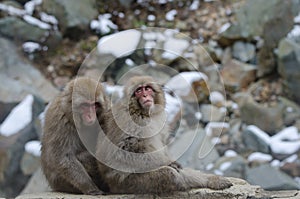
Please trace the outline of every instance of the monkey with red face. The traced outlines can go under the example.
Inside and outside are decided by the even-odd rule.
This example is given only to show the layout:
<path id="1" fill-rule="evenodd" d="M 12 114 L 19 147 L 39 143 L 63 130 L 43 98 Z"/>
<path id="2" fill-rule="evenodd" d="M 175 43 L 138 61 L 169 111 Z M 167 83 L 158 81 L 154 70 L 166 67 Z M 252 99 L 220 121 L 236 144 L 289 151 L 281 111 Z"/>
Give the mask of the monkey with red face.
<path id="1" fill-rule="evenodd" d="M 98 137 L 96 156 L 99 161 L 98 164 L 99 171 L 108 185 L 112 193 L 155 193 L 157 194 L 188 190 L 194 188 L 202 188 L 223 189 L 232 186 L 231 182 L 222 177 L 203 173 L 190 169 L 182 168 L 170 158 L 168 154 L 165 140 L 169 132 L 168 125 L 166 124 L 165 101 L 164 93 L 160 85 L 155 82 L 153 78 L 146 76 L 131 78 L 125 86 L 124 97 L 105 115 L 104 126 L 104 134 Z"/>
<path id="2" fill-rule="evenodd" d="M 68 84 L 63 92 L 54 99 L 50 104 L 45 114 L 45 121 L 43 131 L 41 155 L 41 163 L 42 169 L 49 184 L 54 191 L 74 193 L 81 193 L 95 195 L 105 193 L 102 191 L 107 191 L 107 187 L 103 181 L 97 169 L 96 159 L 91 153 L 95 148 L 97 137 L 99 130 L 99 122 L 102 123 L 103 113 L 107 108 L 107 101 L 101 84 L 91 79 L 83 77 L 79 77 Z M 100 121 L 96 120 L 98 116 Z"/>

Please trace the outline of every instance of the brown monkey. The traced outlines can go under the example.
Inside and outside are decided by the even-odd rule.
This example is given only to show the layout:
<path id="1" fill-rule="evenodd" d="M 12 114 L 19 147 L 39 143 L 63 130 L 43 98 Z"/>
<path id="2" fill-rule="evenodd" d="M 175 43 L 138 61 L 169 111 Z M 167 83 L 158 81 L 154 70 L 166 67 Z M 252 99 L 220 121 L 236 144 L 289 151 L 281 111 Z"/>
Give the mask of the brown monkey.
<path id="1" fill-rule="evenodd" d="M 199 171 L 186 168 L 182 169 L 175 164 L 168 155 L 165 145 L 165 139 L 168 135 L 168 126 L 166 125 L 165 104 L 165 99 L 164 94 L 160 86 L 150 77 L 146 76 L 134 77 L 125 85 L 124 96 L 107 114 L 104 126 L 104 134 L 99 136 L 96 153 L 100 173 L 102 174 L 112 193 L 168 193 L 176 191 L 182 191 L 194 188 L 203 188 L 222 189 L 230 187 L 233 184 L 225 178 L 219 176 L 208 174 L 204 174 Z"/>
<path id="2" fill-rule="evenodd" d="M 55 191 L 74 193 L 81 193 L 93 195 L 103 194 L 103 191 L 107 191 L 97 169 L 97 165 L 95 157 L 89 152 L 95 148 L 96 142 L 92 143 L 91 140 L 97 140 L 97 135 L 99 131 L 99 124 L 97 116 L 101 119 L 102 112 L 106 111 L 107 101 L 101 84 L 91 79 L 84 77 L 79 77 L 68 84 L 62 93 L 53 100 L 48 107 L 45 114 L 45 121 L 43 131 L 41 155 L 41 165 L 44 173 L 52 189 Z"/>

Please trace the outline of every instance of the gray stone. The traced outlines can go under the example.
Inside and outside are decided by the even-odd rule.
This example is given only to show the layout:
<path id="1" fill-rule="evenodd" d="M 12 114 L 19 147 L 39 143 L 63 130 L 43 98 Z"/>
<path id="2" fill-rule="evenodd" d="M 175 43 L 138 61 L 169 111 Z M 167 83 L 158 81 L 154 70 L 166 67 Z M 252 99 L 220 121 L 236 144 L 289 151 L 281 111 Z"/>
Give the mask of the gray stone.
<path id="1" fill-rule="evenodd" d="M 267 190 L 291 190 L 300 189 L 300 186 L 289 176 L 278 169 L 271 166 L 267 164 L 264 164 L 257 167 L 248 169 L 246 172 L 246 179 L 249 183 L 254 185 L 258 185 Z"/>
<path id="2" fill-rule="evenodd" d="M 231 177 L 240 178 L 244 178 L 244 174 L 246 170 L 247 166 L 247 161 L 241 156 L 238 156 L 234 157 L 223 157 L 221 158 L 215 163 L 214 170 L 218 170 L 222 172 L 224 176 Z M 226 164 L 230 165 L 224 169 L 221 166 L 225 164 Z"/>
<path id="3" fill-rule="evenodd" d="M 248 62 L 253 59 L 254 59 L 255 54 L 255 50 L 256 50 L 254 45 L 250 43 L 247 43 L 239 41 L 237 42 L 235 42 L 233 46 L 233 57 L 243 62 Z"/>
<path id="4" fill-rule="evenodd" d="M 16 199 L 111 199 L 115 198 L 122 199 L 152 199 L 156 198 L 167 199 L 175 198 L 188 199 L 198 199 L 202 198 L 209 199 L 230 199 L 234 198 L 243 199 L 271 199 L 275 198 L 280 199 L 295 199 L 299 198 L 300 191 L 283 191 L 269 192 L 264 190 L 257 186 L 252 186 L 243 180 L 234 178 L 229 178 L 233 184 L 231 188 L 223 190 L 199 189 L 195 189 L 185 192 L 176 192 L 171 194 L 165 195 L 133 195 L 135 194 L 127 195 L 108 195 L 102 196 L 80 195 L 68 194 L 64 193 L 50 192 L 31 194 L 26 194 L 18 196 Z"/>
<path id="5" fill-rule="evenodd" d="M 7 17 L 0 19 L 0 34 L 11 39 L 16 40 L 23 41 L 21 42 L 27 41 L 31 41 L 40 42 L 44 39 L 46 38 L 48 31 L 49 30 L 41 29 L 38 27 L 25 22 L 22 19 L 12 16 L 8 17 Z"/>
<path id="6" fill-rule="evenodd" d="M 226 114 L 226 112 L 222 109 L 210 104 L 204 104 L 200 106 L 200 111 L 202 114 L 201 122 L 202 121 L 206 123 L 209 122 L 220 122 L 224 121 Z"/>
<path id="7" fill-rule="evenodd" d="M 286 38 L 281 41 L 279 45 L 278 52 L 278 59 L 279 57 L 278 66 L 278 71 L 281 76 L 282 76 L 287 93 L 288 97 L 292 98 L 293 99 L 299 104 L 300 104 L 300 44 L 298 44 L 294 41 Z"/>
<path id="8" fill-rule="evenodd" d="M 269 134 L 273 134 L 275 133 L 283 127 L 283 108 L 282 104 L 279 103 L 275 106 L 269 107 L 259 103 L 255 102 L 252 96 L 248 94 L 242 93 L 238 93 L 233 97 L 236 98 L 237 102 L 240 108 L 240 112 L 242 121 L 250 125 L 254 125 L 258 127 Z"/>
<path id="9" fill-rule="evenodd" d="M 215 161 L 219 158 L 219 155 L 211 141 L 209 137 L 205 134 L 204 130 L 199 128 L 200 129 L 196 129 L 187 131 L 185 130 L 183 134 L 174 138 L 175 140 L 171 143 L 169 148 L 171 156 L 176 159 L 179 157 L 177 161 L 183 165 L 184 167 L 187 166 L 192 168 L 199 169 L 203 170 L 209 164 Z"/>
<path id="10" fill-rule="evenodd" d="M 246 149 L 253 151 L 256 151 L 268 154 L 269 153 L 270 153 L 269 143 L 268 143 L 260 137 L 250 129 L 247 129 L 242 132 L 242 140 L 244 144 Z"/>
<path id="11" fill-rule="evenodd" d="M 96 6 L 96 0 L 87 0 L 83 1 L 79 0 L 75 0 L 71 1 L 67 0 L 44 0 L 42 4 L 42 8 L 48 13 L 53 15 L 57 18 L 60 23 L 60 28 L 64 35 L 69 36 L 73 38 L 77 38 L 83 33 L 89 31 L 89 24 L 91 20 L 97 17 L 98 13 Z"/>
<path id="12" fill-rule="evenodd" d="M 10 41 L 0 37 L 0 98 L 2 102 L 17 102 L 22 100 L 26 95 L 30 93 L 35 95 L 47 102 L 54 98 L 54 96 L 58 94 L 58 90 L 52 86 L 50 82 L 47 81 L 37 69 L 36 69 L 19 54 L 14 44 Z"/>
<path id="13" fill-rule="evenodd" d="M 38 193 L 49 191 L 51 191 L 51 189 L 40 167 L 39 169 L 37 169 L 28 182 L 25 187 L 22 191 L 21 194 Z"/>
<path id="14" fill-rule="evenodd" d="M 293 9 L 293 5 L 291 1 L 271 0 L 273 1 L 257 0 L 247 0 L 245 4 L 241 9 L 237 11 L 237 23 L 233 25 L 221 34 L 221 39 L 224 43 L 229 40 L 236 40 L 242 38 L 251 39 L 257 36 L 263 37 L 265 41 L 265 45 L 276 45 L 280 39 L 284 37 L 293 27 L 293 20 L 294 16 L 292 11 Z"/>

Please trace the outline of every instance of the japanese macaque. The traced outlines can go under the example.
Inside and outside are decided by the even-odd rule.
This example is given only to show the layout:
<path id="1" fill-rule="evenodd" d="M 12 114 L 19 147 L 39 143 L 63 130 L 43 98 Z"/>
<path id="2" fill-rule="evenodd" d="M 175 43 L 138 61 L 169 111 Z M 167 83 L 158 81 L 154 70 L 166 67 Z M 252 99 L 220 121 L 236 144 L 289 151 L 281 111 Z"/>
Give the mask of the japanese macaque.
<path id="1" fill-rule="evenodd" d="M 225 178 L 214 175 L 201 173 L 200 171 L 186 168 L 182 169 L 179 164 L 173 161 L 168 154 L 166 145 L 166 141 L 169 131 L 166 123 L 165 104 L 165 99 L 164 94 L 159 84 L 155 82 L 153 78 L 145 76 L 131 78 L 125 86 L 124 97 L 109 111 L 105 117 L 104 132 L 98 139 L 96 154 L 98 161 L 99 171 L 108 185 L 111 193 L 119 193 L 124 194 L 128 193 L 143 194 L 148 193 L 161 194 L 188 190 L 194 188 L 201 188 L 224 189 L 232 185 L 230 181 Z"/>
<path id="2" fill-rule="evenodd" d="M 91 79 L 84 77 L 79 77 L 68 84 L 63 92 L 54 99 L 47 108 L 45 115 L 45 121 L 43 131 L 41 155 L 41 163 L 42 169 L 51 188 L 55 191 L 74 193 L 80 193 L 94 195 L 103 194 L 107 189 L 100 176 L 97 167 L 96 159 L 91 153 L 95 148 L 98 132 L 99 134 L 100 125 L 103 112 L 106 111 L 107 101 L 101 84 Z"/>

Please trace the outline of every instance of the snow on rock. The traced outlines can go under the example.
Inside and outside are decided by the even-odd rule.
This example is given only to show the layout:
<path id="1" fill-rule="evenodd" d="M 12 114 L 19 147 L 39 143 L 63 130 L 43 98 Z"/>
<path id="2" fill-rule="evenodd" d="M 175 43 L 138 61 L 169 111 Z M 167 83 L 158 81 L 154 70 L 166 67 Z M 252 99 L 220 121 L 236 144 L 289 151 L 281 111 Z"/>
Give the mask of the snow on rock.
<path id="1" fill-rule="evenodd" d="M 30 141 L 25 144 L 25 150 L 26 152 L 38 157 L 41 155 L 41 142 L 36 140 L 32 141 Z"/>
<path id="2" fill-rule="evenodd" d="M 124 88 L 123 86 L 115 85 L 110 85 L 106 83 L 103 83 L 104 88 L 106 93 L 111 96 L 116 97 L 118 99 L 122 98 L 124 94 Z"/>
<path id="3" fill-rule="evenodd" d="M 224 105 L 225 103 L 225 98 L 222 93 L 221 93 L 217 91 L 213 91 L 212 93 L 211 91 L 209 98 L 210 102 L 214 105 Z"/>
<path id="4" fill-rule="evenodd" d="M 37 43 L 33 42 L 26 42 L 24 43 L 23 43 L 22 47 L 24 52 L 28 53 L 32 53 L 38 51 L 42 49 L 41 45 Z"/>
<path id="5" fill-rule="evenodd" d="M 112 15 L 110 14 L 103 14 L 98 16 L 98 20 L 92 20 L 90 23 L 90 28 L 98 33 L 105 34 L 107 34 L 111 32 L 111 30 L 117 30 L 118 28 L 119 27 L 110 20 L 110 19 Z"/>
<path id="6" fill-rule="evenodd" d="M 221 164 L 219 168 L 221 171 L 224 171 L 228 169 L 232 164 L 231 162 L 225 162 Z"/>
<path id="7" fill-rule="evenodd" d="M 295 25 L 293 29 L 289 32 L 287 37 L 290 38 L 295 38 L 300 37 L 300 26 L 299 25 Z"/>
<path id="8" fill-rule="evenodd" d="M 24 15 L 23 18 L 27 23 L 34 25 L 42 29 L 48 30 L 51 29 L 51 25 L 50 25 L 47 23 L 43 22 L 40 20 L 36 18 L 29 15 Z"/>
<path id="9" fill-rule="evenodd" d="M 263 153 L 257 152 L 255 152 L 251 154 L 248 157 L 248 161 L 251 162 L 255 161 L 264 162 L 268 162 L 272 160 L 273 159 L 271 155 Z"/>
<path id="10" fill-rule="evenodd" d="M 279 154 L 292 154 L 300 150 L 300 135 L 297 128 L 293 126 L 292 126 L 284 129 L 272 137 L 271 140 L 270 145 L 272 152 Z"/>
<path id="11" fill-rule="evenodd" d="M 236 152 L 233 150 L 227 150 L 226 152 L 225 150 L 224 156 L 227 157 L 236 157 L 238 155 L 237 152 Z"/>
<path id="12" fill-rule="evenodd" d="M 248 130 L 254 133 L 255 135 L 256 133 L 256 136 L 263 140 L 264 140 L 265 143 L 270 144 L 271 139 L 269 135 L 257 127 L 258 126 L 253 125 L 249 125 L 248 127 L 247 125 L 247 130 Z"/>
<path id="13" fill-rule="evenodd" d="M 189 47 L 189 43 L 187 40 L 181 39 L 177 39 L 173 37 L 170 37 L 164 44 L 164 51 L 165 51 L 162 55 L 163 58 L 173 60 L 171 59 L 176 59 L 177 57 L 182 56 L 184 51 Z"/>
<path id="14" fill-rule="evenodd" d="M 22 9 L 17 8 L 12 6 L 1 3 L 0 4 L 0 10 L 3 11 L 7 12 L 10 15 L 18 16 L 22 16 L 26 14 L 26 11 Z"/>
<path id="15" fill-rule="evenodd" d="M 294 23 L 300 23 L 300 11 L 299 13 L 294 19 Z"/>
<path id="16" fill-rule="evenodd" d="M 24 6 L 24 8 L 28 14 L 32 15 L 34 11 L 36 6 L 41 4 L 42 2 L 42 0 L 32 0 L 27 2 L 26 2 Z"/>
<path id="17" fill-rule="evenodd" d="M 98 41 L 97 49 L 100 54 L 112 54 L 116 57 L 120 57 L 125 56 L 131 53 L 135 50 L 136 50 L 140 40 L 141 36 L 141 32 L 133 29 L 131 29 L 103 37 Z"/>
<path id="18" fill-rule="evenodd" d="M 19 132 L 21 130 L 29 124 L 32 120 L 32 107 L 34 99 L 32 95 L 29 95 L 13 109 L 0 126 L 0 134 L 4 135 L 5 136 L 9 136 Z"/>
<path id="19" fill-rule="evenodd" d="M 171 10 L 165 14 L 167 15 L 165 16 L 168 21 L 173 21 L 174 20 L 176 15 L 177 15 L 177 10 L 173 9 L 174 10 Z"/>
<path id="20" fill-rule="evenodd" d="M 231 25 L 230 23 L 224 23 L 226 24 L 222 25 L 218 31 L 219 35 L 220 34 L 226 31 Z"/>
<path id="21" fill-rule="evenodd" d="M 194 0 L 190 6 L 189 9 L 193 11 L 198 9 L 200 5 L 200 1 L 198 0 Z"/>
<path id="22" fill-rule="evenodd" d="M 148 15 L 147 20 L 150 21 L 155 21 L 156 17 L 155 15 Z"/>
<path id="23" fill-rule="evenodd" d="M 168 121 L 169 123 L 173 121 L 181 110 L 182 103 L 180 98 L 178 97 L 171 96 L 169 93 L 165 92 L 166 101 L 166 105 L 165 110 L 167 113 Z"/>
<path id="24" fill-rule="evenodd" d="M 194 82 L 203 80 L 207 82 L 208 78 L 204 73 L 198 72 L 182 72 L 173 77 L 166 83 L 165 87 L 171 90 L 176 94 L 180 96 L 188 96 L 192 89 L 192 83 Z"/>
<path id="25" fill-rule="evenodd" d="M 225 129 L 229 129 L 230 126 L 229 123 L 223 122 L 210 122 L 206 125 L 205 129 L 206 135 L 209 136 L 220 136 L 222 133 L 224 128 Z"/>
<path id="26" fill-rule="evenodd" d="M 47 14 L 48 13 L 42 12 L 40 14 L 41 20 L 47 23 L 50 23 L 54 25 L 58 25 L 58 21 L 55 16 Z"/>

